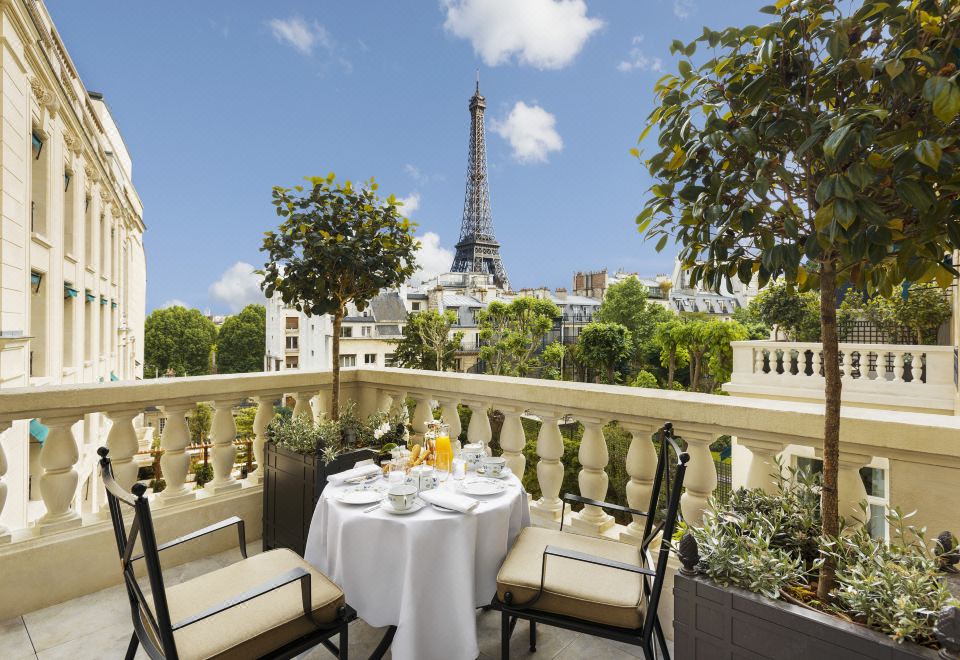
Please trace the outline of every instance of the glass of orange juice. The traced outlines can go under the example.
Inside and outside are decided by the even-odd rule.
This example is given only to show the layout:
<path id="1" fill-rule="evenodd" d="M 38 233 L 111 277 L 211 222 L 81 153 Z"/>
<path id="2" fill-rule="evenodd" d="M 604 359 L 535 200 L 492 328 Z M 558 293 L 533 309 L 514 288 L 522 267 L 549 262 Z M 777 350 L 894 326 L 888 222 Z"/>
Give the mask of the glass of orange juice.
<path id="1" fill-rule="evenodd" d="M 449 426 L 445 424 L 439 424 L 436 436 L 436 450 L 435 467 L 441 480 L 445 481 L 452 469 L 453 453 L 450 438 Z"/>

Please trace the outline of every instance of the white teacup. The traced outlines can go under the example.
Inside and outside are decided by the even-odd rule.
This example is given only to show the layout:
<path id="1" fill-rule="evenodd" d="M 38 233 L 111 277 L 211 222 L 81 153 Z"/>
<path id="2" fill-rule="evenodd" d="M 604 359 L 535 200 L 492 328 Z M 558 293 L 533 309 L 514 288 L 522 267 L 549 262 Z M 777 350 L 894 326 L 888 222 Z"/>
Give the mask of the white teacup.
<path id="1" fill-rule="evenodd" d="M 475 469 L 480 466 L 481 460 L 485 454 L 483 445 L 480 443 L 466 444 L 462 449 L 461 456 L 470 468 Z"/>
<path id="2" fill-rule="evenodd" d="M 484 457 L 480 462 L 485 473 L 496 477 L 502 475 L 505 465 L 505 459 L 502 457 Z"/>
<path id="3" fill-rule="evenodd" d="M 404 511 L 410 509 L 414 504 L 417 494 L 417 489 L 414 485 L 398 484 L 390 487 L 388 491 L 388 499 L 392 507 L 398 511 Z"/>

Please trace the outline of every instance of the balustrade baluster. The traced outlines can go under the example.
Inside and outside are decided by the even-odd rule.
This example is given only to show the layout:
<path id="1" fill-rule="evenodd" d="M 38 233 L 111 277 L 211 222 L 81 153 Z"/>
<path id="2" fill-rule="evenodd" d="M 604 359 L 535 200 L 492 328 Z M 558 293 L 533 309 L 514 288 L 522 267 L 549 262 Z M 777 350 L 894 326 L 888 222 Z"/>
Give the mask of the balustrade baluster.
<path id="1" fill-rule="evenodd" d="M 156 502 L 160 506 L 195 499 L 195 492 L 186 481 L 190 470 L 190 457 L 186 450 L 191 440 L 190 430 L 186 418 L 187 413 L 195 409 L 194 404 L 181 403 L 161 406 L 161 409 L 166 418 L 160 440 L 163 451 L 160 461 L 161 468 L 166 485 Z"/>
<path id="2" fill-rule="evenodd" d="M 628 422 L 623 425 L 626 431 L 631 434 L 631 440 L 626 459 L 626 470 L 630 478 L 625 488 L 628 507 L 643 511 L 648 511 L 650 504 L 658 459 L 652 436 L 656 426 L 652 420 L 641 422 Z M 642 542 L 646 521 L 645 517 L 632 514 L 632 522 L 621 532 L 620 539 L 624 541 L 638 544 Z"/>
<path id="3" fill-rule="evenodd" d="M 606 500 L 609 482 L 605 469 L 609 461 L 609 456 L 603 429 L 606 420 L 601 418 L 579 417 L 584 429 L 578 455 L 582 467 L 578 476 L 579 491 L 582 496 L 601 502 Z M 592 505 L 585 506 L 571 518 L 572 527 L 594 534 L 600 534 L 610 528 L 614 523 L 614 519 L 600 508 Z"/>
<path id="4" fill-rule="evenodd" d="M 526 461 L 523 452 L 526 442 L 525 435 L 521 420 L 524 409 L 520 408 L 500 408 L 504 416 L 504 421 L 500 435 L 500 444 L 506 464 L 518 479 L 523 479 Z"/>
<path id="5" fill-rule="evenodd" d="M 8 421 L 0 422 L 0 516 L 1 518 L 6 503 L 8 486 L 5 481 L 4 477 L 8 469 L 8 465 L 5 452 L 3 448 L 3 441 L 7 430 L 11 428 L 12 422 Z M 11 541 L 11 535 L 9 529 L 0 523 L 0 546 Z"/>
<path id="6" fill-rule="evenodd" d="M 40 460 L 43 473 L 39 479 L 40 492 L 47 511 L 37 523 L 37 532 L 44 533 L 81 526 L 81 517 L 74 504 L 79 477 L 75 467 L 79 459 L 79 451 L 72 427 L 80 419 L 75 416 L 42 419 L 43 423 L 50 429 L 40 454 Z"/>
<path id="7" fill-rule="evenodd" d="M 204 487 L 210 494 L 217 494 L 241 488 L 241 483 L 233 477 L 233 469 L 237 452 L 234 443 L 236 436 L 236 427 L 232 409 L 240 401 L 232 400 L 214 401 L 214 414 L 211 428 L 212 450 L 211 462 L 213 466 L 214 476 L 213 480 Z"/>
<path id="8" fill-rule="evenodd" d="M 459 437 L 462 431 L 462 426 L 459 414 L 458 405 L 458 400 L 451 398 L 440 398 L 439 402 L 441 406 L 441 410 L 443 422 L 449 426 L 451 442 L 456 444 L 459 448 Z"/>
<path id="9" fill-rule="evenodd" d="M 416 402 L 412 423 L 413 433 L 422 438 L 428 428 L 427 424 L 433 421 L 433 413 L 431 403 L 431 395 L 425 392 L 418 391 L 411 394 Z"/>
<path id="10" fill-rule="evenodd" d="M 255 434 L 252 445 L 252 449 L 257 467 L 255 471 L 251 473 L 247 477 L 251 484 L 256 484 L 261 482 L 265 473 L 264 464 L 264 447 L 266 440 L 266 431 L 274 415 L 273 404 L 274 396 L 268 395 L 262 395 L 256 398 L 258 405 L 253 424 L 253 429 Z"/>
<path id="11" fill-rule="evenodd" d="M 747 435 L 738 433 L 736 437 L 737 444 L 748 450 L 748 466 L 744 474 L 744 481 L 743 486 L 748 489 L 758 488 L 769 494 L 775 494 L 777 490 L 775 481 L 777 469 L 776 456 L 783 451 L 785 445 L 776 434 L 764 434 L 760 432 L 752 432 Z"/>
<path id="12" fill-rule="evenodd" d="M 531 508 L 539 515 L 554 521 L 559 520 L 563 503 L 559 498 L 564 472 L 562 461 L 564 449 L 562 437 L 559 427 L 560 415 L 552 413 L 537 413 L 542 422 L 538 437 L 536 450 L 540 460 L 537 465 L 537 474 L 538 482 L 541 492 L 541 498 L 535 502 L 531 504 Z"/>
<path id="13" fill-rule="evenodd" d="M 392 410 L 393 400 L 389 391 L 378 388 L 376 391 L 376 406 L 377 410 L 384 413 L 388 413 Z"/>
<path id="14" fill-rule="evenodd" d="M 492 437 L 492 432 L 487 411 L 490 405 L 485 402 L 478 401 L 466 402 L 472 412 L 471 418 L 468 427 L 468 443 L 479 443 L 483 445 L 485 451 L 489 456 L 490 450 L 488 445 Z"/>
<path id="15" fill-rule="evenodd" d="M 893 374 L 890 382 L 903 382 L 904 378 L 904 367 L 905 363 L 903 351 L 898 350 L 893 352 L 894 357 L 893 364 Z"/>
<path id="16" fill-rule="evenodd" d="M 853 359 L 852 353 L 849 348 L 842 348 L 841 365 L 842 372 L 841 376 L 842 380 L 847 381 L 852 379 Z"/>
<path id="17" fill-rule="evenodd" d="M 815 350 L 814 354 L 815 358 L 814 376 L 822 378 L 823 376 L 823 354 L 822 350 Z"/>
<path id="18" fill-rule="evenodd" d="M 294 393 L 296 401 L 293 413 L 294 418 L 302 418 L 309 422 L 314 422 L 314 417 L 313 410 L 310 402 L 315 393 L 308 391 Z"/>
<path id="19" fill-rule="evenodd" d="M 763 348 L 754 348 L 754 373 L 759 374 L 764 374 L 763 367 L 764 369 L 765 354 Z"/>
<path id="20" fill-rule="evenodd" d="M 703 515 L 709 504 L 709 499 L 718 484 L 716 468 L 709 446 L 718 437 L 715 433 L 697 428 L 674 424 L 674 433 L 687 442 L 687 452 L 690 457 L 684 480 L 684 490 L 680 503 L 684 521 L 689 525 L 698 526 L 702 525 Z"/>
<path id="21" fill-rule="evenodd" d="M 139 444 L 133 420 L 142 410 L 121 409 L 105 412 L 112 423 L 106 439 L 114 480 L 125 490 L 129 492 L 132 486 L 137 480 L 138 466 L 134 460 L 139 449 Z M 108 511 L 104 498 L 102 512 L 105 516 Z"/>

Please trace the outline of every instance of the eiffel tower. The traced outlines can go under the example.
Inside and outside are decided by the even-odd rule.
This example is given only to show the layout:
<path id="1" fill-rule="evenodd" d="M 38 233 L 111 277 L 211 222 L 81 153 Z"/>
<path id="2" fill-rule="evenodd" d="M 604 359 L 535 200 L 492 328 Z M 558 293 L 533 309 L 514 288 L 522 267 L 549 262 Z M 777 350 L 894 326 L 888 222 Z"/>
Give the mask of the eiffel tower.
<path id="1" fill-rule="evenodd" d="M 479 78 L 478 74 L 475 93 L 470 100 L 471 126 L 465 198 L 460 237 L 451 271 L 458 272 L 492 274 L 496 285 L 503 290 L 511 290 L 509 280 L 499 253 L 499 244 L 494 236 L 489 194 L 485 145 L 484 111 L 486 107 L 485 98 L 479 93 Z"/>

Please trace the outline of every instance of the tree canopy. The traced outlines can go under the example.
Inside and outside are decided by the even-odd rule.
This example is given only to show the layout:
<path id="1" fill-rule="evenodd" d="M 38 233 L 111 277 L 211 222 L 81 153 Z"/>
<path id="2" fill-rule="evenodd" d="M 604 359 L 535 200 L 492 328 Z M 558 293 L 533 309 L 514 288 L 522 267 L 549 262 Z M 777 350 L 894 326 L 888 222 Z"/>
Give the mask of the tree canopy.
<path id="1" fill-rule="evenodd" d="M 619 364 L 629 359 L 634 349 L 634 344 L 630 329 L 619 323 L 594 321 L 583 328 L 578 339 L 578 356 L 586 365 L 599 371 L 603 374 L 606 383 L 613 384 L 617 382 L 617 368 Z"/>
<path id="2" fill-rule="evenodd" d="M 631 357 L 636 368 L 656 368 L 658 351 L 653 339 L 654 332 L 657 325 L 674 317 L 673 313 L 661 305 L 648 300 L 648 290 L 635 275 L 609 286 L 602 302 L 595 316 L 596 321 L 622 324 L 630 333 L 633 345 Z"/>
<path id="3" fill-rule="evenodd" d="M 904 280 L 948 286 L 957 272 L 944 256 L 960 246 L 957 117 L 960 112 L 960 89 L 957 84 L 960 3 L 935 0 L 904 2 L 817 0 L 780 0 L 761 10 L 774 16 L 768 25 L 710 30 L 688 45 L 674 40 L 671 51 L 682 55 L 677 74 L 667 74 L 655 85 L 656 103 L 641 138 L 656 128 L 656 149 L 645 161 L 655 185 L 636 223 L 664 248 L 672 236 L 680 245 L 680 259 L 693 284 L 702 282 L 719 291 L 734 276 L 747 284 L 756 274 L 760 287 L 777 278 L 803 289 L 819 289 L 825 396 L 822 505 L 824 534 L 839 535 L 837 488 L 841 389 L 836 314 L 837 289 L 848 282 L 871 295 L 891 296 Z M 827 598 L 833 585 L 833 563 L 828 556 L 820 576 L 819 598 Z M 707 55 L 695 60 L 697 46 L 707 46 Z"/>
<path id="4" fill-rule="evenodd" d="M 262 371 L 264 367 L 264 360 L 266 340 L 265 335 L 266 311 L 263 305 L 249 304 L 240 313 L 227 317 L 218 334 L 216 349 L 217 373 L 240 373 Z"/>
<path id="5" fill-rule="evenodd" d="M 332 367 L 333 371 L 332 418 L 339 419 L 340 366 L 339 362 L 340 330 L 349 302 L 362 312 L 379 291 L 396 287 L 411 277 L 416 268 L 415 257 L 419 244 L 414 238 L 414 225 L 400 213 L 401 202 L 391 194 L 384 202 L 377 195 L 378 184 L 372 178 L 357 188 L 348 180 L 338 183 L 333 172 L 324 177 L 307 177 L 308 186 L 297 185 L 292 188 L 273 187 L 273 203 L 282 220 L 278 230 L 266 232 L 261 249 L 267 256 L 262 287 L 268 298 L 278 294 L 284 303 L 310 316 L 328 314 L 333 316 Z"/>
<path id="6" fill-rule="evenodd" d="M 444 371 L 455 367 L 455 353 L 461 347 L 463 332 L 457 331 L 451 335 L 451 328 L 457 322 L 456 313 L 451 310 L 442 313 L 434 309 L 411 314 L 403 331 L 403 337 L 396 342 L 395 360 L 398 365 L 404 368 Z"/>
<path id="7" fill-rule="evenodd" d="M 176 376 L 193 376 L 209 374 L 211 369 L 211 354 L 217 335 L 217 330 L 213 323 L 198 310 L 185 308 L 181 306 L 175 306 L 155 310 L 146 318 L 144 332 L 144 374 L 146 378 L 162 376 L 170 372 Z"/>
<path id="8" fill-rule="evenodd" d="M 552 329 L 554 320 L 560 317 L 562 311 L 551 301 L 532 297 L 520 296 L 507 303 L 496 300 L 491 302 L 486 309 L 476 313 L 480 339 L 485 343 L 479 350 L 480 359 L 484 361 L 486 373 L 497 375 L 528 376 L 538 372 L 542 377 L 555 378 L 559 376 L 558 369 L 565 348 L 558 342 L 544 343 L 547 333 Z"/>

